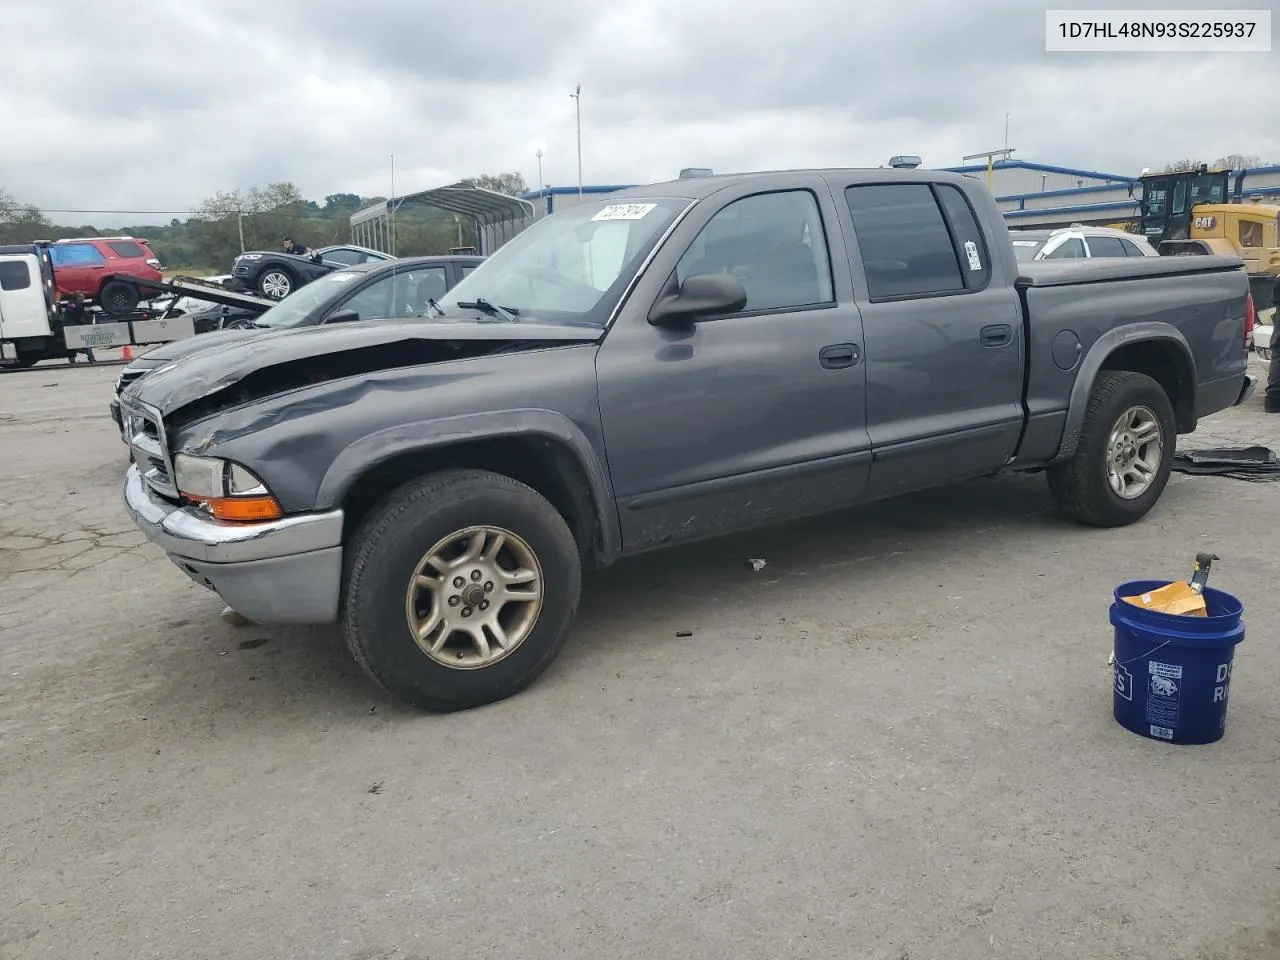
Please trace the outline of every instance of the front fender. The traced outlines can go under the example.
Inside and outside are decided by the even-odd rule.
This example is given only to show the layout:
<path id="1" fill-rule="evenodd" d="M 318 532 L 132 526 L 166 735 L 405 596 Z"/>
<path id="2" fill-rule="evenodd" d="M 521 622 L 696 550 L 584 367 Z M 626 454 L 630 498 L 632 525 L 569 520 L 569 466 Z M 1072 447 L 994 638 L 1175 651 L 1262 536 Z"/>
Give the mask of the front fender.
<path id="1" fill-rule="evenodd" d="M 336 508 L 359 476 L 401 454 L 422 452 L 467 441 L 519 436 L 538 435 L 558 442 L 567 447 L 577 459 L 588 480 L 606 555 L 617 556 L 621 544 L 612 486 L 608 474 L 587 437 L 570 419 L 554 411 L 538 408 L 493 411 L 424 420 L 393 426 L 362 437 L 345 447 L 331 463 L 320 483 L 314 510 L 324 511 Z"/>
<path id="2" fill-rule="evenodd" d="M 1195 360 L 1186 338 L 1176 327 L 1163 322 L 1147 321 L 1127 324 L 1107 331 L 1098 337 L 1083 359 L 1070 394 L 1062 441 L 1054 462 L 1070 458 L 1078 447 L 1087 409 L 1098 375 L 1104 368 L 1108 359 L 1120 349 L 1137 343 L 1148 342 L 1165 342 L 1173 344 L 1184 360 L 1190 374 L 1188 386 L 1193 393 L 1189 399 L 1191 411 L 1195 410 L 1194 391 L 1198 382 Z"/>

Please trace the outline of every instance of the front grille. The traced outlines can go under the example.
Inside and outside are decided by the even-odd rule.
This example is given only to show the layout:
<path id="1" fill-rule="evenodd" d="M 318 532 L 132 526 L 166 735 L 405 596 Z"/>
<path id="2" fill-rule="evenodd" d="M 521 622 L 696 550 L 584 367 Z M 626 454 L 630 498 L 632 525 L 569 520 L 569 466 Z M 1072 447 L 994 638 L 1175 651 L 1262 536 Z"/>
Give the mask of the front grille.
<path id="1" fill-rule="evenodd" d="M 117 378 L 115 386 L 117 394 L 121 393 L 124 389 L 139 378 L 144 371 L 137 370 L 131 371 L 126 369 L 120 373 Z"/>
<path id="2" fill-rule="evenodd" d="M 121 408 L 125 436 L 143 480 L 149 487 L 162 496 L 176 501 L 179 495 L 173 479 L 173 468 L 167 445 L 162 416 L 158 410 L 134 400 L 122 401 Z"/>

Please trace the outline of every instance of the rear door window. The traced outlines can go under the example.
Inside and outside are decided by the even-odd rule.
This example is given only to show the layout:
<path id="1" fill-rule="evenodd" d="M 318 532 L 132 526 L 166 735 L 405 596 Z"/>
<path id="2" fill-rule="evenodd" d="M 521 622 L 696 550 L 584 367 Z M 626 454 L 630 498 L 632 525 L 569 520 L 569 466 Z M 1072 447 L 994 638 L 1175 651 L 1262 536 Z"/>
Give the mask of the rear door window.
<path id="1" fill-rule="evenodd" d="M 364 261 L 364 254 L 360 251 L 344 248 L 337 249 L 328 251 L 323 254 L 323 259 L 327 261 L 339 263 L 345 265 L 356 265 Z"/>
<path id="2" fill-rule="evenodd" d="M 935 188 L 950 227 L 955 247 L 959 250 L 962 275 L 966 288 L 975 290 L 984 288 L 990 279 L 990 264 L 987 248 L 975 215 L 968 201 L 959 188 L 948 184 L 938 184 Z"/>
<path id="3" fill-rule="evenodd" d="M 1108 258 L 1125 257 L 1126 253 L 1123 243 L 1120 238 L 1101 236 L 1087 237 L 1087 243 L 1091 257 L 1098 258 Z"/>
<path id="4" fill-rule="evenodd" d="M 1131 241 L 1120 238 L 1119 241 L 1123 248 L 1126 256 L 1133 257 L 1142 257 L 1146 255 L 1142 248 L 1135 243 Z"/>
<path id="5" fill-rule="evenodd" d="M 848 187 L 845 192 L 866 275 L 869 299 L 876 300 L 926 296 L 962 292 L 966 289 L 958 258 L 947 223 L 928 184 L 876 184 Z"/>

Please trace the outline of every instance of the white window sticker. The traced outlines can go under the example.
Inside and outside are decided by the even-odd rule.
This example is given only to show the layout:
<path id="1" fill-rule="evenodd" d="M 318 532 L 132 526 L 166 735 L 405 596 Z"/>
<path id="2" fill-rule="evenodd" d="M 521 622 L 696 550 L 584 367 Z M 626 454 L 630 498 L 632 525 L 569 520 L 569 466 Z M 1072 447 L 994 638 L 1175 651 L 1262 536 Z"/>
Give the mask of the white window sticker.
<path id="1" fill-rule="evenodd" d="M 632 204 L 612 204 L 604 208 L 591 218 L 594 221 L 617 220 L 640 220 L 655 208 L 657 203 L 634 203 Z"/>
<path id="2" fill-rule="evenodd" d="M 1041 241 L 1029 240 L 1012 240 L 1012 245 L 1016 247 L 1031 247 L 1038 246 Z"/>
<path id="3" fill-rule="evenodd" d="M 327 278 L 330 282 L 343 283 L 352 279 L 357 275 L 353 274 L 339 273 L 329 274 Z"/>
<path id="4" fill-rule="evenodd" d="M 964 245 L 970 271 L 982 271 L 982 265 L 975 241 L 965 241 Z"/>

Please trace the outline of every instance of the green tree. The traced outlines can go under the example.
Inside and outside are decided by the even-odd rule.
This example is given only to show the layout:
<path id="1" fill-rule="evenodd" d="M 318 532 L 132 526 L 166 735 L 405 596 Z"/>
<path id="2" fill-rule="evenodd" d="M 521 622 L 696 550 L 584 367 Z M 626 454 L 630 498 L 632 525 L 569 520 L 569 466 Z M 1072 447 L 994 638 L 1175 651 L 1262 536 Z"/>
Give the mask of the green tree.
<path id="1" fill-rule="evenodd" d="M 55 229 L 52 223 L 37 207 L 20 202 L 4 188 L 0 187 L 0 243 L 28 243 L 40 239 L 50 239 Z"/>
<path id="2" fill-rule="evenodd" d="M 528 187 L 522 174 L 518 172 L 508 172 L 495 174 L 482 174 L 462 181 L 472 186 L 511 196 L 518 196 L 527 191 Z"/>

